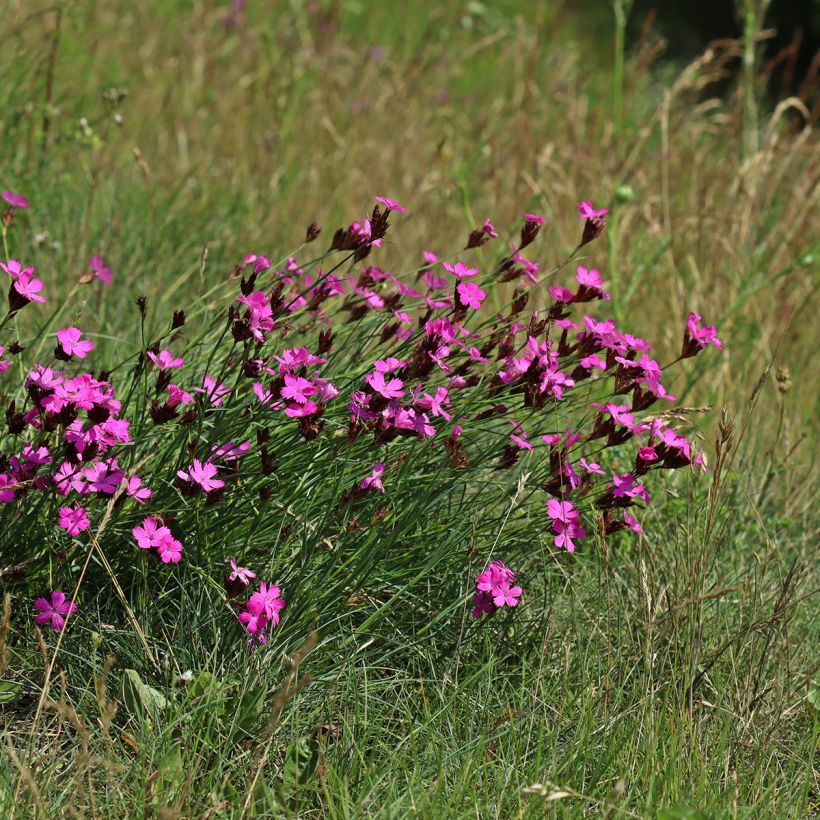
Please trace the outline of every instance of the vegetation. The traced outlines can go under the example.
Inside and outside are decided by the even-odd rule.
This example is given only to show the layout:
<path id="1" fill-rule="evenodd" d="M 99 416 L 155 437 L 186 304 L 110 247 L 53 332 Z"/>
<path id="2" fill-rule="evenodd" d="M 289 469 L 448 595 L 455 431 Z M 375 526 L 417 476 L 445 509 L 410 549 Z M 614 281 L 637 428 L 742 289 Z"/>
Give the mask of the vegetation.
<path id="1" fill-rule="evenodd" d="M 754 45 L 765 21 L 748 2 L 743 41 L 715 44 L 691 65 L 668 64 L 651 34 L 623 53 L 628 2 L 591 17 L 552 3 L 294 3 L 271 14 L 266 4 L 11 2 L 1 24 L 3 258 L 10 307 L 0 326 L 0 589 L 0 812 L 5 816 L 662 816 L 805 816 L 816 810 L 818 733 L 815 395 L 818 156 L 808 98 L 768 99 Z"/>

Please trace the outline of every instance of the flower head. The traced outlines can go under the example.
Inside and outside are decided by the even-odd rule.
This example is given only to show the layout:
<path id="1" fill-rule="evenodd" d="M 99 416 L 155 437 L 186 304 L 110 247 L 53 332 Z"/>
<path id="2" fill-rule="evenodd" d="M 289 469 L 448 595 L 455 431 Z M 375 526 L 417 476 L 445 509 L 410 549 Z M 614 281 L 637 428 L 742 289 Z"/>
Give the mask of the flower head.
<path id="1" fill-rule="evenodd" d="M 722 350 L 723 344 L 717 335 L 715 326 L 711 325 L 701 326 L 702 317 L 699 313 L 691 312 L 688 317 L 685 331 L 681 356 L 687 358 L 695 355 L 709 344 Z"/>
<path id="2" fill-rule="evenodd" d="M 238 581 L 247 587 L 252 579 L 256 577 L 256 573 L 246 568 L 237 565 L 235 557 L 230 557 L 230 564 L 232 570 L 228 577 L 230 581 Z"/>
<path id="3" fill-rule="evenodd" d="M 4 201 L 14 208 L 27 209 L 31 207 L 26 197 L 20 194 L 16 194 L 9 190 L 6 190 L 0 195 Z"/>
<path id="4" fill-rule="evenodd" d="M 456 289 L 459 301 L 463 307 L 468 307 L 477 310 L 486 297 L 486 293 L 473 282 L 458 282 Z"/>
<path id="5" fill-rule="evenodd" d="M 88 265 L 95 277 L 104 285 L 111 285 L 113 280 L 113 273 L 110 268 L 105 265 L 102 257 L 98 255 L 91 257 L 88 261 Z"/>
<path id="6" fill-rule="evenodd" d="M 381 478 L 384 473 L 384 464 L 378 461 L 374 466 L 370 475 L 362 479 L 358 485 L 361 490 L 374 489 L 385 494 L 385 490 Z"/>
<path id="7" fill-rule="evenodd" d="M 387 197 L 377 196 L 375 200 L 386 207 L 389 210 L 399 213 L 405 213 L 406 209 L 395 200 Z"/>
<path id="8" fill-rule="evenodd" d="M 88 354 L 94 349 L 94 343 L 89 340 L 82 340 L 82 332 L 74 326 L 57 331 L 57 337 L 60 347 L 66 356 L 75 356 L 80 359 L 86 358 Z"/>
<path id="9" fill-rule="evenodd" d="M 208 461 L 202 462 L 195 458 L 187 471 L 181 470 L 177 471 L 177 476 L 190 484 L 199 486 L 206 493 L 222 488 L 225 485 L 223 481 L 215 477 L 217 474 L 218 469 L 216 465 Z"/>
<path id="10" fill-rule="evenodd" d="M 89 529 L 90 522 L 85 509 L 81 507 L 76 508 L 67 506 L 60 508 L 59 513 L 58 525 L 67 532 L 72 537 L 77 536 L 82 531 Z"/>
<path id="11" fill-rule="evenodd" d="M 43 597 L 37 598 L 34 603 L 35 607 L 40 613 L 35 618 L 35 622 L 39 625 L 49 623 L 53 630 L 59 632 L 65 627 L 66 617 L 77 612 L 77 605 L 72 601 L 67 601 L 65 593 L 61 591 L 51 591 L 49 600 Z"/>

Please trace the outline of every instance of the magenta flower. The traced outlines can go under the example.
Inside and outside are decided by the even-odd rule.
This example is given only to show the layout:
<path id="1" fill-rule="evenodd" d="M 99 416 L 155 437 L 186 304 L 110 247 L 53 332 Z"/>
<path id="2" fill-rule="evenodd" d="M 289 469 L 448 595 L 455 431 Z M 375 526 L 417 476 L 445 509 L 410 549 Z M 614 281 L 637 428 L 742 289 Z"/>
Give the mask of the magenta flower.
<path id="1" fill-rule="evenodd" d="M 599 220 L 605 217 L 608 213 L 608 209 L 595 209 L 590 201 L 581 201 L 577 206 L 580 218 L 584 220 Z"/>
<path id="2" fill-rule="evenodd" d="M 526 213 L 523 217 L 526 222 L 531 223 L 535 225 L 542 226 L 545 224 L 545 219 L 538 215 L 530 213 Z"/>
<path id="3" fill-rule="evenodd" d="M 567 524 L 578 519 L 580 514 L 574 507 L 572 503 L 568 501 L 562 501 L 555 499 L 549 499 L 547 505 L 548 516 L 555 521 L 559 521 Z"/>
<path id="4" fill-rule="evenodd" d="M 266 582 L 261 582 L 259 591 L 252 594 L 248 602 L 248 610 L 253 606 L 255 610 L 261 605 L 267 617 L 275 627 L 280 621 L 279 614 L 280 610 L 285 607 L 285 600 L 281 597 L 281 591 L 279 587 L 275 585 L 267 586 Z"/>
<path id="5" fill-rule="evenodd" d="M 371 474 L 360 481 L 358 487 L 363 490 L 375 489 L 385 494 L 385 489 L 381 480 L 384 473 L 385 468 L 383 463 L 377 462 L 374 466 Z"/>
<path id="6" fill-rule="evenodd" d="M 553 531 L 557 533 L 554 539 L 554 543 L 556 547 L 565 549 L 569 552 L 575 552 L 575 539 L 582 539 L 586 534 L 585 530 L 575 521 L 566 522 L 559 520 L 553 521 Z"/>
<path id="7" fill-rule="evenodd" d="M 15 280 L 23 273 L 32 274 L 34 273 L 34 267 L 23 267 L 19 260 L 13 259 L 9 259 L 7 263 L 0 262 L 0 268 Z"/>
<path id="8" fill-rule="evenodd" d="M 16 194 L 9 190 L 2 191 L 2 199 L 9 204 L 12 208 L 27 209 L 31 207 L 26 197 L 20 194 Z"/>
<path id="9" fill-rule="evenodd" d="M 215 380 L 209 375 L 205 375 L 203 379 L 203 388 L 194 388 L 194 391 L 205 394 L 206 396 L 214 406 L 218 406 L 222 404 L 224 397 L 228 395 L 233 391 L 224 384 L 217 384 Z"/>
<path id="10" fill-rule="evenodd" d="M 88 261 L 88 265 L 97 279 L 105 285 L 111 285 L 113 280 L 113 273 L 110 268 L 104 265 L 103 258 L 98 255 L 91 257 Z"/>
<path id="11" fill-rule="evenodd" d="M 194 397 L 174 384 L 169 384 L 167 388 L 169 395 L 167 403 L 171 408 L 178 404 L 189 405 L 195 402 Z"/>
<path id="12" fill-rule="evenodd" d="M 40 613 L 35 618 L 35 622 L 39 625 L 49 623 L 53 630 L 59 632 L 64 628 L 66 621 L 65 617 L 74 614 L 77 610 L 76 604 L 72 601 L 67 601 L 65 593 L 61 591 L 52 591 L 50 601 L 43 597 L 37 598 L 33 604 Z"/>
<path id="13" fill-rule="evenodd" d="M 632 530 L 638 534 L 642 534 L 643 530 L 641 526 L 637 520 L 631 515 L 628 512 L 624 511 L 624 523 L 626 527 Z"/>
<path id="14" fill-rule="evenodd" d="M 509 583 L 503 582 L 493 589 L 493 602 L 496 607 L 500 607 L 507 606 L 514 607 L 518 605 L 518 599 L 522 593 L 522 588 L 519 586 L 510 587 Z"/>
<path id="15" fill-rule="evenodd" d="M 185 360 L 181 357 L 175 357 L 171 351 L 165 350 L 161 350 L 157 353 L 149 350 L 147 353 L 148 358 L 163 371 L 182 367 Z"/>
<path id="16" fill-rule="evenodd" d="M 489 565 L 486 570 L 476 577 L 476 592 L 473 598 L 474 610 L 473 617 L 479 617 L 483 614 L 491 615 L 500 608 L 506 606 L 514 607 L 518 605 L 522 590 L 520 586 L 512 586 L 517 574 L 507 567 L 501 561 L 497 560 Z"/>
<path id="17" fill-rule="evenodd" d="M 287 373 L 284 377 L 285 383 L 281 390 L 280 394 L 282 397 L 303 405 L 309 401 L 308 397 L 316 393 L 317 389 L 313 382 L 300 376 L 295 376 Z"/>
<path id="18" fill-rule="evenodd" d="M 58 523 L 59 527 L 67 531 L 70 536 L 75 537 L 82 531 L 89 529 L 90 522 L 85 509 L 82 507 L 75 508 L 67 506 L 59 509 L 59 518 Z"/>
<path id="19" fill-rule="evenodd" d="M 687 358 L 695 355 L 709 344 L 722 350 L 723 344 L 717 335 L 715 326 L 711 325 L 701 326 L 702 318 L 700 314 L 693 312 L 688 316 L 681 355 L 682 358 Z"/>
<path id="20" fill-rule="evenodd" d="M 396 211 L 398 213 L 405 213 L 406 209 L 395 200 L 381 196 L 376 196 L 376 201 L 385 206 L 388 210 Z"/>
<path id="21" fill-rule="evenodd" d="M 137 541 L 137 546 L 142 549 L 149 549 L 153 547 L 157 547 L 167 539 L 172 537 L 169 529 L 161 524 L 155 517 L 150 516 L 145 518 L 141 524 L 132 529 L 132 533 Z"/>
<path id="22" fill-rule="evenodd" d="M 238 619 L 243 625 L 247 631 L 253 635 L 263 630 L 267 626 L 268 620 L 265 610 L 264 602 L 255 597 L 259 593 L 255 593 L 246 604 L 246 609 L 238 615 Z"/>
<path id="23" fill-rule="evenodd" d="M 23 271 L 17 277 L 13 285 L 14 290 L 27 302 L 34 301 L 44 303 L 46 299 L 39 295 L 44 286 L 43 282 L 39 279 L 35 278 L 30 274 Z"/>
<path id="24" fill-rule="evenodd" d="M 476 268 L 470 268 L 465 264 L 457 261 L 454 266 L 444 261 L 443 267 L 459 281 L 463 279 L 477 275 L 480 271 Z"/>
<path id="25" fill-rule="evenodd" d="M 141 504 L 145 504 L 148 499 L 153 495 L 153 491 L 148 486 L 143 486 L 141 477 L 134 475 L 127 479 L 126 484 L 126 494 Z"/>
<path id="26" fill-rule="evenodd" d="M 480 306 L 482 302 L 486 297 L 486 293 L 482 289 L 472 282 L 459 282 L 456 288 L 460 303 L 464 306 L 477 310 Z"/>
<path id="27" fill-rule="evenodd" d="M 232 570 L 228 577 L 229 581 L 239 581 L 247 587 L 252 579 L 256 577 L 256 573 L 246 568 L 237 565 L 235 558 L 231 556 L 230 563 Z"/>
<path id="28" fill-rule="evenodd" d="M 603 283 L 600 272 L 595 269 L 588 269 L 582 266 L 578 266 L 576 276 L 576 280 L 580 286 L 572 301 L 579 302 L 585 302 L 594 299 L 601 299 L 609 301 L 611 298 L 610 294 L 603 289 Z"/>
<path id="29" fill-rule="evenodd" d="M 187 471 L 181 470 L 177 471 L 177 476 L 187 482 L 197 485 L 206 493 L 222 488 L 225 485 L 223 481 L 214 477 L 217 473 L 218 469 L 216 465 L 210 462 L 201 462 L 197 459 L 194 459 L 192 464 Z"/>
<path id="30" fill-rule="evenodd" d="M 387 399 L 400 398 L 404 393 L 402 380 L 397 378 L 386 381 L 383 373 L 379 371 L 366 375 L 365 380 L 372 390 Z"/>
<path id="31" fill-rule="evenodd" d="M 169 535 L 160 542 L 156 547 L 158 553 L 163 563 L 177 563 L 181 560 L 181 556 L 183 549 L 182 543 Z"/>
<path id="32" fill-rule="evenodd" d="M 95 345 L 92 341 L 81 339 L 82 333 L 78 328 L 72 326 L 68 328 L 57 331 L 57 338 L 64 353 L 69 357 L 73 355 L 80 359 L 84 359 L 93 350 Z"/>

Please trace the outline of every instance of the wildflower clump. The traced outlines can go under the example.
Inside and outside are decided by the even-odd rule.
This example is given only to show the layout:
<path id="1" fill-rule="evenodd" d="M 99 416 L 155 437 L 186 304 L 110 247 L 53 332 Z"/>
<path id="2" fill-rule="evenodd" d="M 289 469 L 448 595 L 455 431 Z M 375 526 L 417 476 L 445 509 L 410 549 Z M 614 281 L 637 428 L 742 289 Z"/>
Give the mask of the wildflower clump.
<path id="1" fill-rule="evenodd" d="M 530 542 L 564 560 L 589 545 L 589 534 L 643 533 L 637 515 L 651 503 L 653 475 L 663 470 L 705 467 L 702 453 L 660 408 L 676 400 L 666 387 L 668 375 L 648 341 L 595 312 L 611 303 L 604 273 L 577 255 L 606 229 L 607 210 L 583 201 L 577 207 L 584 226 L 576 251 L 551 270 L 520 253 L 538 239 L 546 220 L 530 212 L 507 247 L 490 218 L 472 232 L 458 259 L 423 249 L 419 267 L 404 275 L 376 264 L 393 216 L 406 211 L 395 199 L 380 196 L 369 215 L 335 231 L 327 251 L 306 261 L 289 254 L 278 266 L 260 252 L 240 253 L 226 282 L 221 312 L 205 327 L 189 332 L 184 311 L 175 308 L 164 330 L 145 340 L 109 374 L 101 328 L 49 328 L 54 344 L 27 349 L 10 336 L 2 338 L 0 370 L 7 433 L 0 448 L 0 524 L 21 535 L 8 543 L 22 545 L 35 530 L 49 557 L 89 544 L 92 533 L 105 526 L 108 557 L 123 572 L 134 571 L 134 555 L 142 572 L 172 578 L 190 562 L 201 573 L 213 573 L 227 551 L 243 549 L 250 538 L 242 529 L 268 520 L 265 504 L 289 520 L 276 531 L 284 544 L 298 521 L 304 552 L 288 553 L 276 545 L 265 556 L 266 571 L 288 580 L 330 552 L 332 570 L 343 567 L 358 535 L 382 527 L 390 539 L 391 515 L 414 509 L 419 529 L 434 519 L 443 530 L 469 516 L 479 528 L 527 486 L 510 525 L 532 528 Z M 223 581 L 227 604 L 253 647 L 268 642 L 286 604 L 279 586 L 263 581 L 233 558 Z M 515 573 L 497 559 L 478 575 L 472 604 L 475 617 L 518 606 L 523 594 Z M 0 332 L 27 306 L 45 301 L 46 284 L 23 261 L 9 257 L 0 267 L 9 278 L 8 307 Z M 680 361 L 722 344 L 715 329 L 693 311 L 683 329 Z M 37 600 L 38 617 L 60 629 L 73 606 L 59 592 Z M 116 288 L 111 270 L 95 255 L 80 279 Z M 498 253 L 493 264 L 481 267 L 468 253 L 484 245 Z M 15 384 L 9 357 L 21 356 L 22 379 Z M 448 556 L 452 577 L 460 577 L 464 557 Z M 54 563 L 68 583 L 74 562 Z M 322 514 L 302 515 L 320 495 Z M 3 196 L 12 211 L 29 203 Z M 311 243 L 321 234 L 315 223 L 306 232 Z M 356 585 L 371 577 L 361 568 Z M 139 299 L 140 321 L 149 308 Z"/>

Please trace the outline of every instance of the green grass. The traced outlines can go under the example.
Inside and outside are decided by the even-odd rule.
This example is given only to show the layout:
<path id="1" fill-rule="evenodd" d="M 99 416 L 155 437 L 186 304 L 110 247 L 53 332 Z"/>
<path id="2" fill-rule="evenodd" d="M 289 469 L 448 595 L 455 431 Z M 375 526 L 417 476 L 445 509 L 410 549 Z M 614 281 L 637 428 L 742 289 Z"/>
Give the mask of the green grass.
<path id="1" fill-rule="evenodd" d="M 47 334 L 70 323 L 92 330 L 99 360 L 124 379 L 143 343 L 166 333 L 172 309 L 187 308 L 186 353 L 203 368 L 221 329 L 214 324 L 236 288 L 232 267 L 251 249 L 279 259 L 296 249 L 313 218 L 324 224 L 318 256 L 336 227 L 364 214 L 376 193 L 392 195 L 409 206 L 378 260 L 396 271 L 417 268 L 421 246 L 442 254 L 462 247 L 469 228 L 489 217 L 506 229 L 527 209 L 549 218 L 532 256 L 548 270 L 572 251 L 579 227 L 570 203 L 587 197 L 613 208 L 607 234 L 584 252 L 612 283 L 614 316 L 657 344 L 661 362 L 675 358 L 686 309 L 698 309 L 718 325 L 728 353 L 682 368 L 670 388 L 685 405 L 715 407 L 697 416 L 711 461 L 720 406 L 735 419 L 732 459 L 712 477 L 675 476 L 642 521 L 648 534 L 636 540 L 592 534 L 581 553 L 554 555 L 537 485 L 544 467 L 525 458 L 512 472 L 477 468 L 470 484 L 421 446 L 392 476 L 397 493 L 340 510 L 337 496 L 373 464 L 366 447 L 342 448 L 343 426 L 305 446 L 292 430 L 277 429 L 272 447 L 281 455 L 272 500 L 257 503 L 258 476 L 224 506 L 189 509 L 180 525 L 198 533 L 180 566 L 160 573 L 133 557 L 129 516 L 114 516 L 98 553 L 73 545 L 61 559 L 50 509 L 0 538 L 0 569 L 41 551 L 50 557 L 26 578 L 0 574 L 11 608 L 0 646 L 0 814 L 5 816 L 276 817 L 803 817 L 817 811 L 817 636 L 816 399 L 817 141 L 796 110 L 758 100 L 757 155 L 747 157 L 749 84 L 713 101 L 700 93 L 741 47 L 729 46 L 689 68 L 657 64 L 649 41 L 627 58 L 613 98 L 611 21 L 551 3 L 318 4 L 320 11 L 250 2 L 245 31 L 224 31 L 221 7 L 205 3 L 11 3 L 0 25 L 0 182 L 37 203 L 11 226 L 8 245 L 46 278 L 51 311 L 22 313 L 8 328 L 31 349 L 51 347 Z M 211 564 L 231 554 L 251 556 L 261 576 L 284 580 L 289 607 L 270 651 L 247 653 Z M 521 560 L 524 598 L 515 614 L 476 623 L 468 616 L 473 577 L 495 545 Z M 51 577 L 78 577 L 88 556 L 81 595 L 82 618 L 40 647 L 30 631 L 31 600 Z M 152 457 L 144 475 L 166 505 L 178 503 L 168 476 L 193 432 L 149 432 Z M 367 321 L 342 332 L 340 368 L 353 378 L 378 326 Z M 106 294 L 74 284 L 91 253 L 103 253 L 117 274 Z M 248 435 L 263 422 L 227 413 L 200 421 L 220 441 Z M 133 301 L 142 293 L 150 300 L 144 324 Z M 120 103 L 102 93 L 113 87 L 129 92 Z M 475 256 L 485 268 L 495 256 L 489 248 Z M 128 681 L 128 668 L 157 695 Z M 146 423 L 138 392 L 130 408 Z M 292 664 L 312 634 L 317 644 Z M 771 376 L 788 367 L 790 384 Z M 125 614 L 112 574 L 130 607 Z"/>

